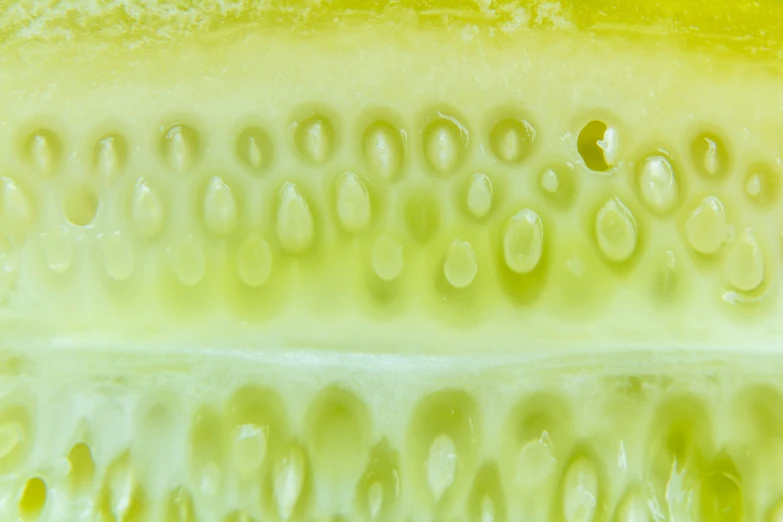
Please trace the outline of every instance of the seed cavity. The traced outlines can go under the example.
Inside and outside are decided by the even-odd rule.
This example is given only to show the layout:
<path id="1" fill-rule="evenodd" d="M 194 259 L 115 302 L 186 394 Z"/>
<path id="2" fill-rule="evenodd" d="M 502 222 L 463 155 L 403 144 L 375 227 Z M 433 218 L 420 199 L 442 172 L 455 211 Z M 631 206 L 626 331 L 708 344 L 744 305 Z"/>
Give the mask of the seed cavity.
<path id="1" fill-rule="evenodd" d="M 66 219 L 72 224 L 76 226 L 86 226 L 92 223 L 96 215 L 99 203 L 98 197 L 92 188 L 86 185 L 77 185 L 70 188 L 66 195 L 64 208 Z"/>
<path id="2" fill-rule="evenodd" d="M 370 171 L 384 179 L 391 180 L 398 177 L 403 163 L 405 147 L 404 133 L 391 124 L 385 121 L 377 121 L 368 126 L 364 133 L 362 140 L 362 151 Z"/>
<path id="3" fill-rule="evenodd" d="M 27 481 L 19 503 L 19 511 L 20 517 L 24 522 L 37 520 L 41 515 L 46 504 L 48 493 L 47 486 L 43 479 L 38 476 Z"/>
<path id="4" fill-rule="evenodd" d="M 601 251 L 608 260 L 615 263 L 620 263 L 630 259 L 636 249 L 638 232 L 636 222 L 632 214 L 619 198 L 615 197 L 607 202 L 598 212 L 596 218 L 595 231 L 598 244 Z"/>
<path id="5" fill-rule="evenodd" d="M 729 229 L 726 219 L 726 214 L 722 203 L 717 197 L 709 196 L 703 199 L 687 220 L 685 227 L 687 240 L 691 247 L 697 252 L 708 255 L 717 253 L 726 241 Z"/>
<path id="6" fill-rule="evenodd" d="M 490 133 L 490 145 L 493 152 L 497 158 L 506 163 L 519 163 L 530 156 L 537 134 L 533 126 L 527 120 L 509 119 L 505 119 L 498 122 L 494 127 Z"/>
<path id="7" fill-rule="evenodd" d="M 527 274 L 534 270 L 540 262 L 543 252 L 544 231 L 541 219 L 536 212 L 528 208 L 519 211 L 507 222 L 503 237 L 503 250 L 504 260 L 509 269 L 518 274 Z"/>
<path id="8" fill-rule="evenodd" d="M 422 188 L 418 188 L 410 194 L 405 204 L 404 215 L 407 227 L 414 239 L 420 244 L 425 244 L 435 235 L 439 227 L 440 221 L 438 202 L 434 195 L 426 189 Z"/>
<path id="9" fill-rule="evenodd" d="M 590 170 L 598 172 L 604 172 L 610 169 L 616 163 L 619 158 L 619 152 L 620 146 L 618 133 L 614 128 L 601 121 L 595 120 L 585 125 L 578 135 L 577 142 L 577 150 L 585 164 Z"/>
<path id="10" fill-rule="evenodd" d="M 68 477 L 69 490 L 71 494 L 78 495 L 88 491 L 92 485 L 95 475 L 96 467 L 90 446 L 83 442 L 79 442 L 72 447 L 68 455 L 69 470 Z"/>

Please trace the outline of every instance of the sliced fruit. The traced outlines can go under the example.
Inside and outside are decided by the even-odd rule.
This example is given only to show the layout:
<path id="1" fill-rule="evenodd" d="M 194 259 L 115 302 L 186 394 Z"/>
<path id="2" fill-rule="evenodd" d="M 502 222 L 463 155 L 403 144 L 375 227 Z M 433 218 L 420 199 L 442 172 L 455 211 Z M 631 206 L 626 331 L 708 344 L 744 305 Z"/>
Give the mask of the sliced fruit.
<path id="1" fill-rule="evenodd" d="M 779 2 L 510 1 L 186 3 L 180 2 L 50 3 L 20 1 L 0 9 L 0 338 L 0 519 L 49 522 L 401 520 L 476 521 L 778 520 L 783 512 L 781 358 L 780 240 L 783 208 L 780 201 L 783 7 Z"/>

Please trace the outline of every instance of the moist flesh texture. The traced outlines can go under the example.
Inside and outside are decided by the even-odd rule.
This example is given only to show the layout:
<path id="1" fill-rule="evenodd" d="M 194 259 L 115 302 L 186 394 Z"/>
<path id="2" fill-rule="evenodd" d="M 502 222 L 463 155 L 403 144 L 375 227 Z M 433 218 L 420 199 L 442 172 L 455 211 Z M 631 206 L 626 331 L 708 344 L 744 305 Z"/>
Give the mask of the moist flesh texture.
<path id="1" fill-rule="evenodd" d="M 777 3 L 692 2 L 230 3 L 20 3 L 0 8 L 0 487 L 0 520 L 81 521 L 505 521 L 783 520 L 781 360 L 780 187 L 783 116 L 781 43 L 783 8 Z"/>

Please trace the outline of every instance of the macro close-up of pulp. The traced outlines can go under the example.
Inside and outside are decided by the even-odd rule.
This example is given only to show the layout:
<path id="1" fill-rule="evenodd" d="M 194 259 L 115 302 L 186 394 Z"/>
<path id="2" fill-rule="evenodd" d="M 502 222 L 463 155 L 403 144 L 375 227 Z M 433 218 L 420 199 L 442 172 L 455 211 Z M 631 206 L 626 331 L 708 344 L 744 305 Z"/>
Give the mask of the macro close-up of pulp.
<path id="1" fill-rule="evenodd" d="M 783 1 L 770 0 L 0 0 L 0 522 L 783 522 Z"/>

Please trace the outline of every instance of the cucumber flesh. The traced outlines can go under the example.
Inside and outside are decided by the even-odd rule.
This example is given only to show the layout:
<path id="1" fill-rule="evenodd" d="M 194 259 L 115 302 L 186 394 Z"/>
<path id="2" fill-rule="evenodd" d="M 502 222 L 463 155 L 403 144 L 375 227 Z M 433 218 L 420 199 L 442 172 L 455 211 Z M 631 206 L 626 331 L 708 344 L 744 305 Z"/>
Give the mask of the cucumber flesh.
<path id="1" fill-rule="evenodd" d="M 186 5 L 182 3 L 54 4 L 47 9 L 23 1 L 0 10 L 0 226 L 0 520 L 47 521 L 338 521 L 715 521 L 782 520 L 780 346 L 781 110 L 783 7 L 777 3 L 690 2 L 372 3 L 302 3 Z"/>

